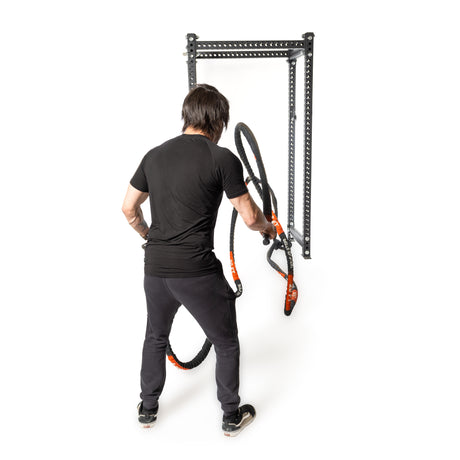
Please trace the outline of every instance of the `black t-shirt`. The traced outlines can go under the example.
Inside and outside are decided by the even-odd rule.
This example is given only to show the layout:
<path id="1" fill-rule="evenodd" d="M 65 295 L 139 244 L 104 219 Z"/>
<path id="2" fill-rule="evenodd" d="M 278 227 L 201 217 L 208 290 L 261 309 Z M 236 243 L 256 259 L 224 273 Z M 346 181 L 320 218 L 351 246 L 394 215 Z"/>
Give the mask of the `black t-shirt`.
<path id="1" fill-rule="evenodd" d="M 148 235 L 148 242 L 145 252 L 145 274 L 163 277 L 190 277 L 206 275 L 220 270 L 221 266 L 213 251 L 213 236 L 218 210 L 224 191 L 229 199 L 234 198 L 247 193 L 241 162 L 230 150 L 220 147 L 204 136 L 183 134 L 149 151 L 145 156 L 130 182 L 132 186 L 141 191 L 149 193 L 152 222 Z"/>

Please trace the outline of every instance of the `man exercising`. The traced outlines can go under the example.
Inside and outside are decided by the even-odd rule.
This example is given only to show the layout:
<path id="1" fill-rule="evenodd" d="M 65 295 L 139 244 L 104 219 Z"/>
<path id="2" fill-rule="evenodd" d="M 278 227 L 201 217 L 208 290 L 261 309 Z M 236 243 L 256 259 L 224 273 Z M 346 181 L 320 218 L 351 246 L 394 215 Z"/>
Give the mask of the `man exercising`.
<path id="1" fill-rule="evenodd" d="M 244 181 L 242 163 L 230 150 L 217 146 L 223 130 L 229 123 L 229 103 L 225 97 L 210 85 L 199 84 L 188 93 L 182 106 L 183 133 L 150 150 L 144 157 L 130 182 L 122 209 L 129 223 L 147 242 L 145 249 L 144 282 L 148 314 L 141 369 L 141 401 L 138 406 L 138 420 L 142 426 L 150 428 L 157 419 L 158 403 L 166 378 L 166 348 L 174 316 L 180 305 L 184 305 L 200 325 L 215 348 L 217 395 L 223 411 L 222 428 L 226 436 L 235 436 L 255 418 L 255 408 L 249 404 L 240 406 L 239 387 L 239 346 L 235 307 L 235 296 L 223 274 L 222 265 L 213 252 L 213 237 L 218 210 L 224 192 L 249 228 L 273 239 L 276 235 L 275 227 L 267 220 L 248 192 Z M 150 201 L 152 223 L 149 228 L 144 219 L 141 206 L 148 196 Z"/>

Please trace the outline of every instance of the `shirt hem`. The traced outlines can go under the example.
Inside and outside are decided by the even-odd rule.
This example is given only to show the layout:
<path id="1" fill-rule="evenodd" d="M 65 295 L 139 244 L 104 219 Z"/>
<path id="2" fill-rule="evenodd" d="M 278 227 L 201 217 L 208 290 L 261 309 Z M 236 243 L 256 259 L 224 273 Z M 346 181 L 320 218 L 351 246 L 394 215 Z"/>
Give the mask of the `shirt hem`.
<path id="1" fill-rule="evenodd" d="M 222 269 L 218 266 L 214 267 L 211 269 L 189 272 L 178 272 L 166 273 L 160 270 L 155 270 L 145 264 L 144 269 L 144 274 L 147 276 L 154 276 L 160 278 L 190 278 L 199 277 L 211 274 L 220 273 Z"/>

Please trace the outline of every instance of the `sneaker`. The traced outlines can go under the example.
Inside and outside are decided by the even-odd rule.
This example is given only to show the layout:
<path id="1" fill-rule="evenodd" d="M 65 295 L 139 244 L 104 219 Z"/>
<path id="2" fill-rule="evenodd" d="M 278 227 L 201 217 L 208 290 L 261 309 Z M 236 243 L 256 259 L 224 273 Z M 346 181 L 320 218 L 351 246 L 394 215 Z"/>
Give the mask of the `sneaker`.
<path id="1" fill-rule="evenodd" d="M 144 409 L 143 406 L 143 402 L 140 402 L 137 407 L 138 411 L 138 420 L 142 428 L 150 428 L 155 424 L 157 417 L 158 408 L 154 409 Z"/>
<path id="2" fill-rule="evenodd" d="M 240 407 L 237 412 L 233 415 L 223 417 L 222 427 L 225 436 L 233 437 L 238 435 L 241 431 L 253 421 L 256 415 L 255 408 L 251 405 L 247 404 Z"/>

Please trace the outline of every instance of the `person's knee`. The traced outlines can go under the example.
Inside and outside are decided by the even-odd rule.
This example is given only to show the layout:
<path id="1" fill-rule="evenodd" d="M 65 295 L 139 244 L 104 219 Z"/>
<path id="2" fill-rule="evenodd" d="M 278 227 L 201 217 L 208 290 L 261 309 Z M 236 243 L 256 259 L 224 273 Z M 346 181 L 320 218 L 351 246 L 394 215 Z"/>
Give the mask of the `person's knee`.
<path id="1" fill-rule="evenodd" d="M 239 355 L 240 350 L 238 338 L 236 337 L 230 337 L 232 338 L 222 339 L 217 340 L 213 343 L 215 350 L 216 354 L 220 356 L 226 356 Z"/>
<path id="2" fill-rule="evenodd" d="M 166 348 L 168 344 L 168 334 L 164 333 L 155 333 L 154 331 L 150 331 L 146 334 L 145 338 L 145 342 L 144 342 L 147 346 L 161 350 L 166 349 Z"/>
<path id="3" fill-rule="evenodd" d="M 170 324 L 160 324 L 154 320 L 148 315 L 147 325 L 145 337 L 145 341 L 152 344 L 157 344 L 160 346 L 164 345 L 165 347 L 168 343 L 171 326 Z"/>

